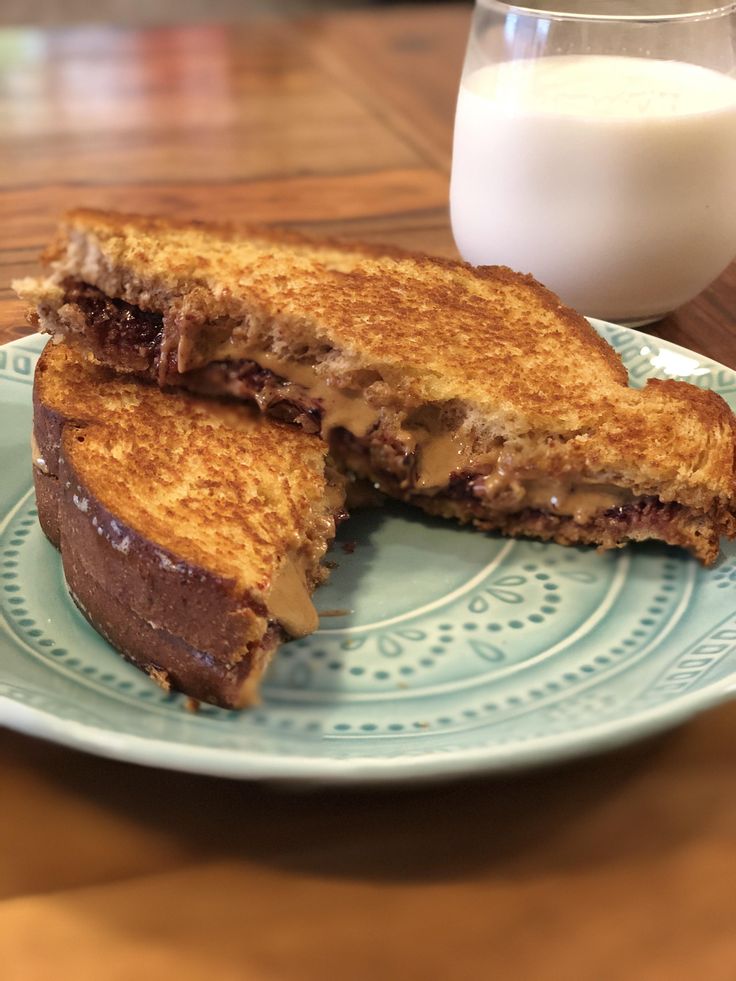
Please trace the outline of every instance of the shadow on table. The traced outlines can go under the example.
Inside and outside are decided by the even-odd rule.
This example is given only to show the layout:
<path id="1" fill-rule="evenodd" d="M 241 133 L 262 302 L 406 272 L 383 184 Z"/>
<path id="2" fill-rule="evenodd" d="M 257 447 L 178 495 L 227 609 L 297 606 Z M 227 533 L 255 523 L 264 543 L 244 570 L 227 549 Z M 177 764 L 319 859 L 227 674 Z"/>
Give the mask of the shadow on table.
<path id="1" fill-rule="evenodd" d="M 693 795 L 691 779 L 680 791 L 681 773 L 671 758 L 680 752 L 687 730 L 683 729 L 628 749 L 549 769 L 501 778 L 483 778 L 400 789 L 292 789 L 154 770 L 91 757 L 5 732 L 0 746 L 45 786 L 53 786 L 99 813 L 109 811 L 141 831 L 163 834 L 195 862 L 236 859 L 313 874 L 381 882 L 441 882 L 483 873 L 518 879 L 539 873 L 602 867 L 647 854 L 657 854 L 701 833 L 712 804 L 707 793 Z"/>

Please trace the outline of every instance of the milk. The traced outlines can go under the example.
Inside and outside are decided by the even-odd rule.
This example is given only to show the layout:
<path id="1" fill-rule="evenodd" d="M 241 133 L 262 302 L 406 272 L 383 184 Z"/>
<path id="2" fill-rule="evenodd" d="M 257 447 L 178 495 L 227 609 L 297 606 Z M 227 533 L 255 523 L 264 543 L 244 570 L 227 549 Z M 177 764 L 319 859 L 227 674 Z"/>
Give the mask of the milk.
<path id="1" fill-rule="evenodd" d="M 679 62 L 589 55 L 544 57 L 534 61 L 507 62 L 482 68 L 463 79 L 457 107 L 451 192 L 452 227 L 460 253 L 473 264 L 504 264 L 532 274 L 583 313 L 610 319 L 635 319 L 662 314 L 696 295 L 726 267 L 736 252 L 736 80 L 707 69 Z"/>

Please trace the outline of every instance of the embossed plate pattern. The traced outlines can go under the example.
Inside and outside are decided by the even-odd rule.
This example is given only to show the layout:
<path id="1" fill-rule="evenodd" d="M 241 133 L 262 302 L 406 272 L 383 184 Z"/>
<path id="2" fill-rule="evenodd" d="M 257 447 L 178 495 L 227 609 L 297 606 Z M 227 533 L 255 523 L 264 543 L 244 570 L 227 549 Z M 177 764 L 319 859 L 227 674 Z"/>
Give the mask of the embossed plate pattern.
<path id="1" fill-rule="evenodd" d="M 0 457 L 3 479 L 0 495 L 0 723 L 99 754 L 159 766 L 238 777 L 364 781 L 436 776 L 520 768 L 620 744 L 673 725 L 736 692 L 736 548 L 729 543 L 716 567 L 706 571 L 680 551 L 645 545 L 607 554 L 486 536 L 395 507 L 359 514 L 344 526 L 333 556 L 340 566 L 317 596 L 317 608 L 350 612 L 324 618 L 316 635 L 284 646 L 271 667 L 261 708 L 239 714 L 204 706 L 197 715 L 186 712 L 182 696 L 167 696 L 118 656 L 86 623 L 66 593 L 59 556 L 39 531 L 31 485 L 29 450 L 32 372 L 44 340 L 37 336 L 0 348 Z M 635 385 L 651 376 L 684 378 L 736 402 L 736 373 L 639 332 L 594 321 L 596 328 L 621 352 Z"/>

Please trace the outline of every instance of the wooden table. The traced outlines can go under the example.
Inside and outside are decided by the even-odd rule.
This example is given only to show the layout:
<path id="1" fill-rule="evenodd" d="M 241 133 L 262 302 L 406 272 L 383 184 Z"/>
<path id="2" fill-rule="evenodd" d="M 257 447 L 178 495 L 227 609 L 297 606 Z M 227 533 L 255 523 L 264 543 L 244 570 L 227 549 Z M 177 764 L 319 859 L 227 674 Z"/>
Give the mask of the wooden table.
<path id="1" fill-rule="evenodd" d="M 199 979 L 403 979 L 507 978 L 732 980 L 736 972 L 736 704 L 703 715 L 669 736 L 624 751 L 542 772 L 409 790 L 299 792 L 158 772 L 97 759 L 1 731 L 0 974 L 5 981 L 154 978 Z M 0 237 L 0 340 L 24 334 L 23 310 L 7 286 L 11 277 L 30 273 L 60 211 L 77 203 L 196 216 L 271 221 L 453 254 L 446 203 L 453 105 L 467 27 L 467 8 L 411 9 L 334 15 L 292 24 L 267 19 L 239 28 L 216 26 L 136 32 L 100 28 L 54 32 L 8 31 L 0 35 Z M 736 367 L 736 265 L 712 289 L 658 326 L 661 334 Z"/>

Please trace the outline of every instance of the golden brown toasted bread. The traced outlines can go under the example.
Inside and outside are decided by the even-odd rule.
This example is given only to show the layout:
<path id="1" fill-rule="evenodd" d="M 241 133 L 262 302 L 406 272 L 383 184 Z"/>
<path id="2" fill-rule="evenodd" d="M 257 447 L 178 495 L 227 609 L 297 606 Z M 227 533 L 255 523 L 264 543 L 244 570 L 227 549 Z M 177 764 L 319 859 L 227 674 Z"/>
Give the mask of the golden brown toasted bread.
<path id="1" fill-rule="evenodd" d="M 48 344 L 37 365 L 34 387 L 34 476 L 42 528 L 60 550 L 70 591 L 87 618 L 120 652 L 160 682 L 202 700 L 233 708 L 254 701 L 259 680 L 280 641 L 315 630 L 318 621 L 309 594 L 326 574 L 320 562 L 331 539 L 344 495 L 342 481 L 326 469 L 325 445 L 316 437 L 262 416 L 249 407 L 228 405 L 179 391 L 170 395 L 134 378 L 116 375 L 65 344 Z"/>
<path id="2" fill-rule="evenodd" d="M 325 437 L 342 464 L 387 492 L 431 511 L 507 532 L 612 547 L 633 539 L 654 538 L 688 547 L 706 563 L 716 560 L 719 536 L 736 534 L 735 420 L 720 397 L 676 381 L 650 381 L 643 390 L 631 389 L 621 360 L 588 323 L 530 277 L 499 267 L 480 267 L 377 247 L 307 239 L 289 232 L 260 228 L 239 229 L 88 211 L 71 212 L 47 256 L 48 277 L 18 284 L 19 292 L 35 305 L 41 329 L 68 336 L 103 363 L 204 393 L 248 399 Z"/>

